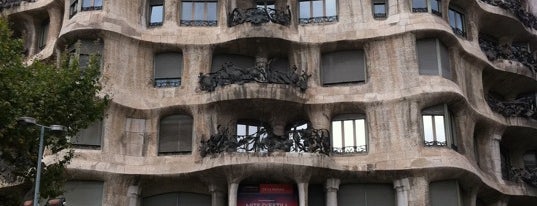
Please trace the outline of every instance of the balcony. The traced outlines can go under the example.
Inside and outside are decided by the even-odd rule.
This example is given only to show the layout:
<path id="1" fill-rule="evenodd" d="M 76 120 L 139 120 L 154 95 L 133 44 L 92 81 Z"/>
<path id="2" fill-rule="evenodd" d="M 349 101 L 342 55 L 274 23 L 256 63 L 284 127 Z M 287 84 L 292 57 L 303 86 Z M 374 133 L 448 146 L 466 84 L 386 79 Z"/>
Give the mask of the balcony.
<path id="1" fill-rule="evenodd" d="M 505 45 L 499 45 L 493 41 L 483 38 L 479 38 L 479 42 L 481 49 L 486 55 L 488 60 L 491 61 L 503 59 L 508 60 L 516 61 L 521 63 L 527 67 L 533 72 L 537 72 L 537 59 L 525 48 L 515 46 Z"/>
<path id="2" fill-rule="evenodd" d="M 519 0 L 480 0 L 488 4 L 495 6 L 497 6 L 510 12 L 511 13 L 520 21 L 527 27 L 530 28 L 537 29 L 537 17 L 534 16 L 530 13 L 525 10 Z"/>
<path id="3" fill-rule="evenodd" d="M 270 22 L 286 26 L 290 25 L 291 19 L 291 13 L 288 5 L 286 10 L 281 10 L 270 8 L 260 8 L 262 7 L 243 9 L 239 8 L 235 8 L 228 16 L 228 26 L 231 27 L 248 22 L 256 26 L 261 24 Z"/>
<path id="4" fill-rule="evenodd" d="M 497 99 L 491 95 L 489 95 L 485 98 L 488 104 L 492 111 L 499 113 L 506 117 L 523 117 L 528 118 L 537 119 L 536 95 L 532 94 L 531 95 L 523 96 L 511 101 L 501 101 Z"/>
<path id="5" fill-rule="evenodd" d="M 280 136 L 273 133 L 272 129 L 266 128 L 261 129 L 253 134 L 249 135 L 232 135 L 227 127 L 218 126 L 218 133 L 213 135 L 207 140 L 202 140 L 199 148 L 201 157 L 228 152 L 265 152 L 269 154 L 273 152 L 286 152 L 309 153 L 318 153 L 328 155 L 330 151 L 330 134 L 328 130 L 324 129 L 306 129 L 290 131 L 285 134 L 287 135 Z"/>
<path id="6" fill-rule="evenodd" d="M 23 2 L 34 2 L 37 0 L 0 0 L 0 11 L 2 11 L 4 9 L 12 8 L 20 5 L 22 1 Z"/>
<path id="7" fill-rule="evenodd" d="M 154 81 L 154 86 L 157 88 L 177 87 L 179 87 L 181 84 L 181 78 L 156 78 Z"/>

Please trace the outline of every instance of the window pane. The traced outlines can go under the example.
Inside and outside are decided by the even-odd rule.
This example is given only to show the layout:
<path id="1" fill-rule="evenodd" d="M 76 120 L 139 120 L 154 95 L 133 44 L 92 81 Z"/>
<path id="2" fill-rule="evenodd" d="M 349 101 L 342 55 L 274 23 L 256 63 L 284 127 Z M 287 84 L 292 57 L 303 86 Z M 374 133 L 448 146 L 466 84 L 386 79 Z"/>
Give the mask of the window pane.
<path id="1" fill-rule="evenodd" d="M 91 0 L 82 0 L 82 7 L 91 7 L 92 5 L 91 4 Z"/>
<path id="2" fill-rule="evenodd" d="M 440 5 L 438 1 L 439 0 L 432 0 L 431 3 L 432 10 L 439 11 L 440 13 L 441 9 L 440 11 Z"/>
<path id="3" fill-rule="evenodd" d="M 194 20 L 204 20 L 204 10 L 205 6 L 204 3 L 200 2 L 196 2 L 198 3 L 194 3 Z"/>
<path id="4" fill-rule="evenodd" d="M 217 19 L 217 2 L 209 2 L 211 3 L 207 3 L 207 20 L 212 21 L 216 21 Z"/>
<path id="5" fill-rule="evenodd" d="M 365 121 L 364 119 L 360 119 L 355 121 L 356 127 L 356 138 L 357 146 L 366 145 L 366 140 L 365 125 Z"/>
<path id="6" fill-rule="evenodd" d="M 424 39 L 420 40 L 417 40 L 416 45 L 418 61 L 419 70 L 419 74 L 424 75 L 439 75 L 439 70 L 438 66 L 439 64 L 438 60 L 437 43 L 437 39 Z"/>
<path id="7" fill-rule="evenodd" d="M 459 30 L 464 31 L 463 28 L 463 17 L 464 19 L 463 15 L 457 12 L 456 15 L 456 25 L 457 27 L 455 28 L 461 29 Z"/>
<path id="8" fill-rule="evenodd" d="M 150 23 L 159 23 L 163 22 L 163 11 L 164 7 L 161 5 L 157 6 L 152 6 L 151 9 L 151 14 Z"/>
<path id="9" fill-rule="evenodd" d="M 426 115 L 423 116 L 424 134 L 424 140 L 427 142 L 432 142 L 434 139 L 433 133 L 432 116 Z"/>
<path id="10" fill-rule="evenodd" d="M 523 158 L 524 164 L 525 167 L 530 168 L 535 168 L 537 165 L 537 161 L 535 152 L 531 152 L 524 154 Z"/>
<path id="11" fill-rule="evenodd" d="M 455 17 L 455 13 L 454 11 L 450 9 L 448 13 L 449 21 L 449 22 L 451 26 L 451 27 L 456 28 L 455 21 L 456 23 Z"/>
<path id="12" fill-rule="evenodd" d="M 258 131 L 258 127 L 256 126 L 248 126 L 248 135 L 252 135 L 256 133 Z"/>
<path id="13" fill-rule="evenodd" d="M 94 6 L 97 7 L 102 6 L 102 0 L 94 0 Z"/>
<path id="14" fill-rule="evenodd" d="M 374 10 L 375 14 L 384 14 L 386 13 L 385 9 L 385 7 L 386 9 L 385 4 L 374 4 Z"/>
<path id="15" fill-rule="evenodd" d="M 242 136 L 246 135 L 246 125 L 241 124 L 237 124 L 237 136 Z"/>
<path id="16" fill-rule="evenodd" d="M 355 145 L 354 138 L 355 140 L 354 133 L 355 135 L 354 128 L 354 120 L 346 120 L 343 122 L 344 132 L 344 145 L 345 147 L 350 146 L 355 146 Z"/>
<path id="17" fill-rule="evenodd" d="M 427 8 L 426 1 L 427 0 L 413 0 L 412 7 L 415 8 Z"/>
<path id="18" fill-rule="evenodd" d="M 191 2 L 182 2 L 181 17 L 182 20 L 192 20 L 192 9 L 193 3 Z"/>
<path id="19" fill-rule="evenodd" d="M 446 142 L 446 138 L 444 120 L 444 116 L 434 116 L 435 127 L 436 135 L 436 140 L 439 142 Z"/>
<path id="20" fill-rule="evenodd" d="M 319 17 L 324 16 L 323 8 L 324 10 L 323 1 L 321 0 L 314 0 L 313 2 L 312 0 L 313 6 L 313 17 Z"/>
<path id="21" fill-rule="evenodd" d="M 342 136 L 343 138 L 341 131 L 342 130 L 341 126 L 341 121 L 333 121 L 332 124 L 332 146 L 336 148 L 337 148 L 343 147 L 342 140 Z"/>
<path id="22" fill-rule="evenodd" d="M 326 0 L 326 16 L 337 16 L 337 9 L 336 0 Z"/>
<path id="23" fill-rule="evenodd" d="M 301 1 L 300 4 L 300 18 L 309 18 L 311 17 L 310 8 L 310 2 L 308 1 Z"/>

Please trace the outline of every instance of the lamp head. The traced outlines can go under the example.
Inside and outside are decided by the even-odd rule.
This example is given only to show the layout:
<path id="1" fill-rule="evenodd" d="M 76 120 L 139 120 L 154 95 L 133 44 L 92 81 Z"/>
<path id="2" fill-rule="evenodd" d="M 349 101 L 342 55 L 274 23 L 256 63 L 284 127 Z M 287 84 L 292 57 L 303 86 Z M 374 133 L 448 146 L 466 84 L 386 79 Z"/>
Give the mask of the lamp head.
<path id="1" fill-rule="evenodd" d="M 27 125 L 35 125 L 36 123 L 36 119 L 31 117 L 21 117 L 17 119 L 17 123 L 20 125 L 26 126 Z"/>

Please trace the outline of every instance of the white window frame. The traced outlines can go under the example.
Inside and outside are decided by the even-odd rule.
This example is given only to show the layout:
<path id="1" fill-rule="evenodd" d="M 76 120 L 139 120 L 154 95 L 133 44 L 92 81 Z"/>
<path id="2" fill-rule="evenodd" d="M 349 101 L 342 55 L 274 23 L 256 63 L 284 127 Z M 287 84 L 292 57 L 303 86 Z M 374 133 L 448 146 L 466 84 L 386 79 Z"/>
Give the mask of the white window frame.
<path id="1" fill-rule="evenodd" d="M 454 120 L 453 116 L 450 111 L 447 104 L 443 104 L 426 108 L 422 110 L 422 135 L 424 142 L 425 146 L 443 146 L 450 147 L 457 150 L 457 144 L 453 129 L 454 129 Z M 439 107 L 443 107 L 441 112 L 435 111 L 426 111 L 429 110 L 434 110 L 435 107 Z M 439 139 L 442 133 L 444 134 L 443 140 Z M 432 136 L 430 137 L 426 134 L 431 134 Z M 437 122 L 442 119 L 441 123 Z M 439 128 L 442 131 L 438 131 Z"/>
<path id="2" fill-rule="evenodd" d="M 388 14 L 388 8 L 389 8 L 388 4 L 388 0 L 372 0 L 372 9 L 373 17 L 377 19 L 379 18 L 384 19 L 382 18 L 387 18 Z M 376 13 L 376 6 L 379 5 L 380 5 L 384 7 L 384 13 Z"/>
<path id="3" fill-rule="evenodd" d="M 147 23 L 149 27 L 158 27 L 163 25 L 165 20 L 165 2 L 164 0 L 160 0 L 163 2 L 161 3 L 154 3 L 153 0 L 149 0 L 148 3 L 148 12 Z M 157 21 L 153 22 L 153 17 L 152 19 L 153 13 L 153 9 L 157 7 L 162 7 L 161 17 L 161 21 Z"/>
<path id="4" fill-rule="evenodd" d="M 339 115 L 332 119 L 331 124 L 331 147 L 332 153 L 365 153 L 369 151 L 368 147 L 369 143 L 368 136 L 368 125 L 366 117 L 364 114 L 343 114 Z M 346 130 L 345 125 L 351 123 L 352 123 L 352 127 L 351 138 L 345 136 L 350 133 Z M 361 139 L 359 131 L 363 130 L 363 139 Z M 347 143 L 346 140 L 349 140 L 352 139 L 352 143 Z M 365 144 L 358 144 L 360 140 Z M 358 127 L 363 126 L 362 129 Z M 336 126 L 339 124 L 341 126 Z"/>
<path id="5" fill-rule="evenodd" d="M 217 0 L 182 0 L 180 6 L 181 7 L 180 11 L 180 25 L 183 26 L 191 26 L 195 25 L 198 26 L 202 25 L 207 26 L 216 26 L 218 21 L 219 15 L 219 9 L 219 5 Z M 195 14 L 196 8 L 196 4 L 203 4 L 204 10 L 203 14 L 203 18 L 200 19 L 196 18 L 196 12 Z M 186 2 L 191 3 L 191 14 L 190 18 L 183 18 L 183 12 L 185 8 L 185 3 L 188 3 Z M 214 13 L 215 18 L 214 20 L 208 19 L 209 17 L 209 4 L 215 4 L 216 6 L 215 15 Z M 189 23 L 191 22 L 198 22 L 196 23 Z"/>
<path id="6" fill-rule="evenodd" d="M 98 10 L 102 10 L 104 0 L 81 0 L 82 2 L 81 7 L 81 11 L 87 11 Z M 85 7 L 84 4 L 85 2 L 89 2 L 89 4 L 90 6 Z M 101 4 L 96 4 L 99 3 Z"/>
<path id="7" fill-rule="evenodd" d="M 414 1 L 416 0 L 410 0 L 411 6 L 411 11 L 414 13 L 431 13 L 436 15 L 442 17 L 442 0 L 419 0 L 421 1 L 425 1 L 426 8 L 414 8 Z M 434 1 L 437 3 L 438 7 L 439 8 L 433 9 L 433 1 Z"/>
<path id="8" fill-rule="evenodd" d="M 302 131 L 306 130 L 310 128 L 310 124 L 306 122 L 298 122 L 295 124 L 287 131 L 288 137 L 291 141 L 293 141 L 293 144 L 290 149 L 290 152 L 301 152 L 297 146 L 295 141 L 294 140 L 295 139 L 294 134 L 297 131 Z M 304 140 L 304 137 L 296 137 L 299 138 L 300 143 L 303 144 Z"/>
<path id="9" fill-rule="evenodd" d="M 237 142 L 238 142 L 244 139 L 248 136 L 254 135 L 267 127 L 267 124 L 260 122 L 249 120 L 241 120 L 237 122 L 236 127 L 236 132 Z M 237 152 L 267 152 L 266 148 L 264 149 L 259 148 L 257 145 L 264 140 L 267 136 L 266 132 L 265 134 L 260 135 L 259 139 L 255 139 L 244 146 L 248 147 L 246 149 L 242 148 L 237 148 Z"/>
<path id="10" fill-rule="evenodd" d="M 455 34 L 459 36 L 466 37 L 467 30 L 466 27 L 465 16 L 464 12 L 460 9 L 454 6 L 450 6 L 448 12 L 448 19 L 450 26 Z M 454 15 L 454 21 L 452 21 L 451 16 Z M 460 22 L 461 25 L 459 25 L 459 20 Z"/>
<path id="11" fill-rule="evenodd" d="M 297 6 L 299 11 L 298 14 L 299 23 L 302 24 L 316 23 L 329 22 L 336 22 L 338 21 L 339 9 L 339 5 L 338 0 L 298 0 L 298 6 Z M 322 15 L 314 15 L 315 8 L 314 3 L 316 1 L 322 1 Z M 300 6 L 302 2 L 308 2 L 309 6 L 308 17 L 302 17 L 303 14 L 301 10 L 301 6 Z M 333 4 L 335 11 L 335 15 L 327 15 L 327 2 L 329 1 L 334 1 L 335 6 Z"/>

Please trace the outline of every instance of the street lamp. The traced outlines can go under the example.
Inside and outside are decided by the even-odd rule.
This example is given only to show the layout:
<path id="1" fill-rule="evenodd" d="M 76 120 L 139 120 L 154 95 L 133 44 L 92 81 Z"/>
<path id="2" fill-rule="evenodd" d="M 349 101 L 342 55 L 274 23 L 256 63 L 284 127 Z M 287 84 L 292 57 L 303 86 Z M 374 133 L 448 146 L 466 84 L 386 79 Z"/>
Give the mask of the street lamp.
<path id="1" fill-rule="evenodd" d="M 61 125 L 52 125 L 48 126 L 42 125 L 37 123 L 35 118 L 29 117 L 21 117 L 17 119 L 18 123 L 24 125 L 35 125 L 40 127 L 39 150 L 38 154 L 37 167 L 35 183 L 34 197 L 33 202 L 33 206 L 38 206 L 39 204 L 40 190 L 41 168 L 41 164 L 43 153 L 44 135 L 45 129 L 48 129 L 55 132 L 59 132 L 66 131 L 66 127 Z"/>

